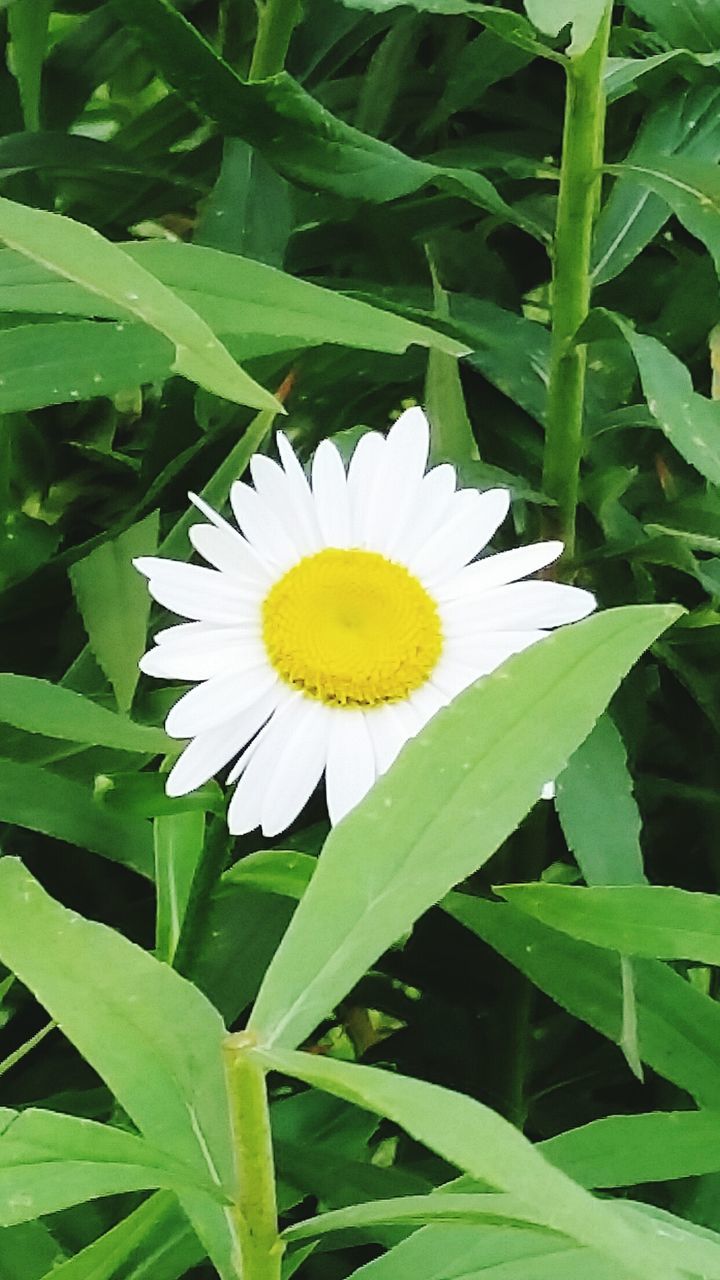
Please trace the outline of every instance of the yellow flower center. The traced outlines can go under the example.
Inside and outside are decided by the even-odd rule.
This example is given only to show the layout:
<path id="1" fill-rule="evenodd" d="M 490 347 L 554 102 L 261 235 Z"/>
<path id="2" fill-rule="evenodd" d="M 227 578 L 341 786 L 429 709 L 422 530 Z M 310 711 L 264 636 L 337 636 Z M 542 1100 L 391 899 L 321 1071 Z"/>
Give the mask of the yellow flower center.
<path id="1" fill-rule="evenodd" d="M 437 606 L 422 585 L 405 567 L 369 550 L 328 548 L 301 560 L 272 586 L 262 605 L 263 640 L 271 662 L 284 681 L 307 695 L 334 706 L 370 707 L 403 699 L 427 680 L 441 653 L 442 635 Z"/>

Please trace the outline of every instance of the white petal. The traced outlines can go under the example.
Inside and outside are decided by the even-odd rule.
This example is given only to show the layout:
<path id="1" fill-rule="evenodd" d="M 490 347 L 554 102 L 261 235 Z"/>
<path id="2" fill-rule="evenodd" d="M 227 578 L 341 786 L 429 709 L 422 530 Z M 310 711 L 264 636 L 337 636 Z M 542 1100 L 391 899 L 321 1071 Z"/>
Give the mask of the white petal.
<path id="1" fill-rule="evenodd" d="M 321 545 L 313 511 L 308 509 L 303 500 L 302 491 L 298 489 L 295 475 L 288 476 L 282 466 L 262 455 L 256 455 L 251 460 L 250 469 L 257 493 L 268 508 L 274 512 L 293 546 L 303 555 L 312 554 Z"/>
<path id="2" fill-rule="evenodd" d="M 544 784 L 541 791 L 540 798 L 543 800 L 553 800 L 556 792 L 555 781 Z"/>
<path id="3" fill-rule="evenodd" d="M 452 700 L 458 694 L 475 682 L 479 677 L 478 672 L 472 667 L 459 661 L 445 651 L 431 674 L 431 682 L 448 700 Z"/>
<path id="4" fill-rule="evenodd" d="M 287 568 L 301 558 L 302 553 L 291 538 L 273 506 L 262 499 L 255 489 L 241 481 L 235 481 L 231 488 L 231 502 L 237 522 L 250 543 L 260 555 L 281 569 Z"/>
<path id="5" fill-rule="evenodd" d="M 176 644 L 168 641 L 149 650 L 139 661 L 140 668 L 145 674 L 158 678 L 188 680 L 206 680 L 221 673 L 240 669 L 263 660 L 264 650 L 259 640 L 244 637 L 232 628 L 224 628 L 213 637 L 204 636 L 191 643 L 187 641 Z"/>
<path id="6" fill-rule="evenodd" d="M 330 440 L 324 440 L 315 451 L 312 466 L 312 481 L 313 495 L 319 527 L 326 545 L 344 548 L 352 546 L 350 509 L 345 470 L 339 451 Z"/>
<path id="7" fill-rule="evenodd" d="M 377 776 L 383 774 L 392 764 L 409 737 L 406 724 L 402 717 L 396 714 L 396 705 L 388 704 L 371 710 L 366 713 L 366 724 L 372 741 Z"/>
<path id="8" fill-rule="evenodd" d="M 481 494 L 474 490 L 462 490 L 454 497 L 446 520 L 410 562 L 409 566 L 425 585 L 431 585 L 452 575 L 474 558 L 487 543 L 507 514 L 510 500 L 508 490 L 497 489 Z"/>
<path id="9" fill-rule="evenodd" d="M 267 566 L 263 564 L 243 537 L 229 526 L 221 527 L 205 524 L 191 526 L 188 532 L 189 539 L 196 551 L 207 561 L 216 568 L 248 584 L 266 585 L 271 579 L 271 573 Z"/>
<path id="10" fill-rule="evenodd" d="M 227 576 L 216 571 L 182 563 L 153 557 L 141 557 L 133 560 L 134 566 L 149 578 L 149 590 L 154 599 L 170 610 L 188 618 L 220 624 L 230 624 L 241 622 L 252 614 L 253 603 L 257 597 L 257 588 L 242 586 Z"/>
<path id="11" fill-rule="evenodd" d="M 326 773 L 327 804 L 331 823 L 335 825 L 362 800 L 372 786 L 376 776 L 375 756 L 365 714 L 361 711 L 338 710 L 331 716 Z"/>
<path id="12" fill-rule="evenodd" d="M 429 444 L 429 424 L 421 409 L 413 408 L 401 415 L 388 434 L 384 453 L 377 469 L 371 491 L 363 511 L 363 526 L 361 533 L 363 545 L 382 553 L 387 553 L 405 526 L 410 509 L 414 506 L 427 463 Z"/>
<path id="13" fill-rule="evenodd" d="M 165 725 L 166 732 L 172 737 L 181 738 L 193 737 L 206 730 L 231 719 L 236 714 L 254 703 L 268 691 L 279 679 L 266 660 L 260 665 L 253 665 L 242 671 L 225 672 L 198 685 L 182 696 L 169 712 Z"/>
<path id="14" fill-rule="evenodd" d="M 283 467 L 292 496 L 292 500 L 299 522 L 312 549 L 317 550 L 323 545 L 312 495 L 306 474 L 296 455 L 292 446 L 283 432 L 277 432 L 277 444 Z"/>
<path id="15" fill-rule="evenodd" d="M 563 542 L 547 541 L 488 556 L 465 567 L 455 576 L 436 586 L 435 595 L 439 601 L 446 601 L 504 585 L 529 576 L 556 560 L 563 550 Z"/>
<path id="16" fill-rule="evenodd" d="M 418 711 L 424 726 L 442 707 L 447 705 L 449 700 L 448 696 L 444 694 L 429 681 L 425 683 L 412 692 L 409 699 L 413 707 Z"/>
<path id="17" fill-rule="evenodd" d="M 365 525 L 365 515 L 385 453 L 386 440 L 376 432 L 367 432 L 358 442 L 353 453 L 348 470 L 347 487 L 351 518 L 351 545 L 360 547 L 364 545 L 363 536 Z"/>
<path id="18" fill-rule="evenodd" d="M 548 636 L 548 631 L 528 629 L 524 631 L 512 632 L 489 631 L 477 632 L 471 635 L 462 635 L 446 640 L 444 652 L 448 658 L 473 669 L 477 677 L 490 673 L 512 656 L 522 651 Z"/>
<path id="19" fill-rule="evenodd" d="M 274 769 L 284 747 L 288 734 L 292 734 L 293 728 L 304 700 L 301 694 L 296 693 L 278 709 L 228 779 L 237 775 L 238 769 L 242 766 L 241 775 L 228 809 L 228 825 L 231 833 L 238 835 L 254 830 L 260 824 Z"/>
<path id="20" fill-rule="evenodd" d="M 169 796 L 181 796 L 199 787 L 234 758 L 250 738 L 254 736 L 274 710 L 277 702 L 276 687 L 230 720 L 198 735 L 186 748 L 176 762 L 166 781 L 166 791 Z"/>
<path id="21" fill-rule="evenodd" d="M 524 583 L 512 583 L 481 594 L 470 600 L 456 600 L 440 607 L 440 612 L 446 634 L 455 635 L 470 631 L 510 631 L 553 627 L 577 621 L 585 617 L 595 609 L 596 601 L 590 592 L 572 586 L 542 581 L 531 581 Z"/>
<path id="22" fill-rule="evenodd" d="M 298 712 L 293 718 L 293 723 L 285 725 L 285 740 L 267 784 L 261 818 L 261 828 L 265 836 L 275 836 L 289 827 L 304 807 L 318 784 L 326 765 L 330 710 L 320 702 L 305 698 L 298 705 Z"/>
<path id="23" fill-rule="evenodd" d="M 454 468 L 449 464 L 441 464 L 428 473 L 420 483 L 415 498 L 406 515 L 404 525 L 390 541 L 387 554 L 407 565 L 441 525 L 450 509 L 455 492 L 456 476 Z"/>

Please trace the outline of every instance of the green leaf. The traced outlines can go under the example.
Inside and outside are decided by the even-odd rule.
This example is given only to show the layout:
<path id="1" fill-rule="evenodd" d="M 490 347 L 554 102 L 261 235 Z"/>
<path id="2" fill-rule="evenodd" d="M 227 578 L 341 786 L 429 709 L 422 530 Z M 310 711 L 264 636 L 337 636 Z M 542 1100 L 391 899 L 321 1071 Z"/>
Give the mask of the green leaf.
<path id="1" fill-rule="evenodd" d="M 640 840 L 641 820 L 633 794 L 624 743 L 609 715 L 603 715 L 587 738 L 573 755 L 557 782 L 556 805 L 565 837 L 588 884 L 637 884 L 645 881 Z"/>
<path id="2" fill-rule="evenodd" d="M 437 1192 L 426 1195 L 396 1197 L 391 1199 L 369 1201 L 321 1214 L 293 1225 L 283 1232 L 283 1238 L 290 1241 L 319 1237 L 335 1231 L 366 1229 L 380 1225 L 411 1224 L 427 1224 L 436 1221 L 474 1223 L 509 1220 L 517 1224 L 544 1225 L 535 1223 L 535 1216 L 517 1198 L 502 1194 L 474 1194 Z"/>
<path id="3" fill-rule="evenodd" d="M 694 392 L 690 371 L 657 339 L 636 332 L 624 318 L 615 313 L 600 310 L 594 313 L 588 325 L 611 323 L 618 328 L 628 343 L 637 364 L 643 389 L 651 414 L 664 434 L 681 456 L 704 476 L 716 484 L 720 483 L 720 403 Z"/>
<path id="4" fill-rule="evenodd" d="M 19 204 L 0 196 L 0 239 L 38 264 L 120 307 L 123 314 L 136 317 L 170 340 L 175 348 L 174 370 L 221 396 L 259 409 L 277 407 L 273 397 L 240 369 L 206 323 L 191 307 L 140 266 L 118 246 L 106 240 L 94 229 L 64 216 Z"/>
<path id="5" fill-rule="evenodd" d="M 47 1227 L 42 1222 L 20 1224 L 13 1228 L 0 1230 L 0 1272 L 5 1280 L 42 1280 L 62 1264 L 63 1254 Z"/>
<path id="6" fill-rule="evenodd" d="M 572 41 L 568 51 L 571 56 L 577 56 L 585 52 L 594 39 L 608 6 L 608 0 L 524 0 L 524 6 L 529 18 L 537 28 L 546 34 L 555 37 L 567 26 L 571 26 Z"/>
<path id="7" fill-rule="evenodd" d="M 153 755 L 173 750 L 175 744 L 160 729 L 135 723 L 126 716 L 112 711 L 75 692 L 38 678 L 0 672 L 0 721 L 27 732 L 84 744 Z"/>
<path id="8" fill-rule="evenodd" d="M 628 7 L 650 25 L 671 46 L 698 51 L 715 52 L 720 44 L 720 15 L 715 5 L 704 0 L 683 0 L 682 4 L 668 4 L 666 0 L 628 0 Z"/>
<path id="9" fill-rule="evenodd" d="M 507 1121 L 472 1098 L 423 1081 L 370 1068 L 286 1050 L 261 1047 L 252 1051 L 266 1066 L 318 1087 L 385 1117 L 400 1125 L 414 1138 L 466 1173 L 519 1199 L 536 1216 L 536 1221 L 611 1258 L 630 1274 L 638 1277 L 680 1276 L 669 1247 L 664 1248 L 622 1220 L 614 1207 L 596 1200 L 545 1161 L 524 1136 Z"/>
<path id="10" fill-rule="evenodd" d="M 202 855 L 205 832 L 205 814 L 201 811 L 167 815 L 156 817 L 153 824 L 155 860 L 156 910 L 156 953 L 159 959 L 171 964 L 174 958 L 188 903 L 194 875 Z"/>
<path id="11" fill-rule="evenodd" d="M 2 760 L 0 764 L 0 821 L 26 828 L 81 847 L 128 866 L 142 875 L 152 878 L 153 860 L 150 824 L 142 819 L 110 811 L 96 802 L 88 787 L 38 766 Z"/>
<path id="12" fill-rule="evenodd" d="M 376 783 L 366 800 L 331 833 L 311 882 L 265 978 L 249 1023 L 265 1043 L 289 1045 L 301 1042 L 383 952 L 454 885 L 482 866 L 537 800 L 544 782 L 556 776 L 592 727 L 620 680 L 644 649 L 680 615 L 673 606 L 612 610 L 562 631 L 520 654 L 458 697 L 408 744 L 391 770 Z"/>
<path id="13" fill-rule="evenodd" d="M 680 157 L 667 158 L 643 156 L 642 160 L 628 161 L 622 164 L 608 166 L 608 171 L 640 184 L 662 198 L 689 232 L 705 243 L 713 258 L 716 269 L 720 273 L 720 172 L 717 165 L 703 160 Z"/>
<path id="14" fill-rule="evenodd" d="M 624 1007 L 621 978 L 621 961 L 618 954 L 577 941 L 506 905 L 454 893 L 441 904 L 449 913 L 495 949 L 561 1006 L 619 1045 L 622 1041 Z M 720 1108 L 720 1006 L 661 962 L 638 959 L 633 964 L 641 1059 L 656 1071 L 692 1095 L 701 1106 Z"/>
<path id="15" fill-rule="evenodd" d="M 43 1280 L 115 1280 L 122 1266 L 122 1280 L 177 1280 L 207 1256 L 192 1230 L 175 1197 L 167 1192 L 157 1192 L 126 1218 L 61 1265 L 54 1268 Z"/>
<path id="16" fill-rule="evenodd" d="M 74 1045 L 100 1075 L 141 1132 L 154 1145 L 220 1186 L 230 1184 L 232 1166 L 221 1052 L 225 1031 L 219 1015 L 196 989 L 168 967 L 105 926 L 84 920 L 52 899 L 16 859 L 0 860 L 0 958 L 38 998 Z M 181 1202 L 224 1280 L 232 1280 L 233 1233 L 227 1215 L 209 1196 L 195 1192 L 181 1195 Z"/>
<path id="17" fill-rule="evenodd" d="M 133 566 L 134 557 L 154 554 L 157 550 L 160 512 L 156 510 L 143 520 L 131 526 L 114 539 L 103 543 L 71 566 L 69 572 L 74 595 L 86 630 L 93 655 L 112 686 L 120 711 L 129 711 L 140 674 L 138 664 L 145 649 L 151 601 L 144 582 Z"/>
<path id="18" fill-rule="evenodd" d="M 448 353 L 431 350 L 428 355 L 424 401 L 431 428 L 431 461 L 448 460 L 458 464 L 479 459 L 479 452 L 467 411 L 457 359 Z M 448 296 L 440 285 L 433 260 L 427 253 L 432 277 L 435 308 L 439 316 L 445 319 L 449 318 Z"/>
<path id="19" fill-rule="evenodd" d="M 586 888 L 563 885 L 534 884 L 501 887 L 498 892 L 516 908 L 575 938 L 628 955 L 667 959 L 687 959 L 715 965 L 720 964 L 720 897 L 663 886 L 598 887 Z"/>
<path id="20" fill-rule="evenodd" d="M 28 131 L 37 131 L 40 126 L 40 94 L 42 69 L 46 48 L 49 19 L 54 0 L 13 0 L 8 13 L 8 25 L 12 48 L 12 68 L 18 82 L 25 126 Z"/>
<path id="21" fill-rule="evenodd" d="M 388 12 L 399 7 L 409 7 L 424 13 L 435 13 L 450 16 L 457 15 L 472 18 L 505 40 L 528 52 L 541 55 L 552 60 L 561 61 L 560 57 L 538 40 L 532 27 L 524 17 L 501 8 L 476 3 L 472 0 L 341 0 L 346 8 L 382 13 Z"/>
<path id="22" fill-rule="evenodd" d="M 25 324 L 0 331 L 0 360 L 2 364 L 0 383 L 0 413 L 32 410 L 54 404 L 85 401 L 100 396 L 112 397 L 140 384 L 161 383 L 170 376 L 174 349 L 167 340 L 144 325 L 120 323 L 116 325 L 88 320 Z"/>
<path id="23" fill-rule="evenodd" d="M 160 1187 L 182 1192 L 200 1187 L 206 1195 L 217 1196 L 217 1191 L 207 1177 L 201 1180 L 194 1171 L 169 1158 L 132 1133 L 73 1116 L 30 1108 L 21 1112 L 1 1108 L 0 1113 L 0 1227 L 8 1227 L 52 1213 L 97 1197 Z"/>
<path id="24" fill-rule="evenodd" d="M 715 163 L 720 157 L 720 89 L 713 83 L 690 84 L 661 96 L 647 116 L 635 138 L 625 163 L 641 166 L 646 160 L 655 161 L 677 155 L 688 156 Z M 632 178 L 619 176 L 599 216 L 594 237 L 593 262 L 593 279 L 597 285 L 614 278 L 629 265 L 663 227 L 671 214 L 667 201 Z"/>
<path id="25" fill-rule="evenodd" d="M 244 83 L 195 28 L 166 0 L 110 0 L 120 20 L 135 35 L 167 80 L 201 116 L 215 121 L 228 136 L 241 136 L 264 154 L 273 167 L 290 180 L 319 191 L 328 191 L 346 198 L 382 203 L 418 191 L 432 183 L 542 238 L 543 233 L 525 217 L 510 208 L 487 179 L 467 170 L 444 167 L 418 160 L 334 117 L 285 72 L 259 82 Z"/>
<path id="26" fill-rule="evenodd" d="M 720 1170 L 720 1112 L 704 1111 L 676 1111 L 605 1117 L 541 1143 L 540 1149 L 546 1157 L 581 1185 L 591 1188 L 624 1187 L 702 1175 Z"/>
<path id="27" fill-rule="evenodd" d="M 235 884 L 300 900 L 317 866 L 317 859 L 307 854 L 293 850 L 273 850 L 261 851 L 247 856 L 235 863 L 222 877 L 223 884 Z"/>

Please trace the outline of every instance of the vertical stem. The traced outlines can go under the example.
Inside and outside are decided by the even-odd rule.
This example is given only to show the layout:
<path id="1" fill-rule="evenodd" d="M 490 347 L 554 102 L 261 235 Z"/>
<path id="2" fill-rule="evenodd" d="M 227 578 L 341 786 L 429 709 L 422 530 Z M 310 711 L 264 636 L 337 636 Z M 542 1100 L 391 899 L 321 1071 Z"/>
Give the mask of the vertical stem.
<path id="1" fill-rule="evenodd" d="M 241 1280 L 280 1280 L 283 1247 L 278 1235 L 274 1166 L 265 1073 L 249 1052 L 257 1042 L 252 1032 L 241 1032 L 228 1037 L 223 1046 L 235 1164 L 235 1196 L 234 1215 L 240 1247 L 240 1257 L 235 1264 Z"/>
<path id="2" fill-rule="evenodd" d="M 543 480 L 544 490 L 558 505 L 548 518 L 556 534 L 564 541 L 566 558 L 573 555 L 581 452 L 586 363 L 586 347 L 574 345 L 574 336 L 588 314 L 591 290 L 590 264 L 593 227 L 599 204 L 604 135 L 605 105 L 603 78 L 611 24 L 612 2 L 608 6 L 592 43 L 587 50 L 569 61 L 567 68 L 567 88 L 559 196 L 555 235 L 552 298 L 552 335 Z"/>
<path id="3" fill-rule="evenodd" d="M 300 16 L 299 0 L 258 0 L 258 28 L 248 77 L 251 81 L 264 79 L 277 74 L 283 70 L 291 36 Z"/>

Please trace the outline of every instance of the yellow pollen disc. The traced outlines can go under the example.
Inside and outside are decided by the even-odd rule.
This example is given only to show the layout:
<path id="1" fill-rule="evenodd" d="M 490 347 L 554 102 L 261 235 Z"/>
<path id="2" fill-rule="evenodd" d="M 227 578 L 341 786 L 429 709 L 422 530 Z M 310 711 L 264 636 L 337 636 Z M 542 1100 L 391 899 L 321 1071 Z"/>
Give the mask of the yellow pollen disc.
<path id="1" fill-rule="evenodd" d="M 419 581 L 404 567 L 373 551 L 328 548 L 301 560 L 272 586 L 262 605 L 263 640 L 272 665 L 286 683 L 327 704 L 351 707 L 370 707 L 403 699 L 427 680 L 442 650 L 442 635 L 437 606 Z"/>

